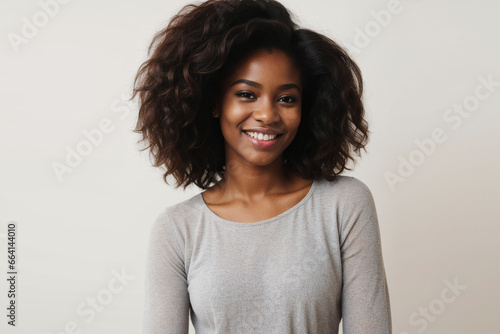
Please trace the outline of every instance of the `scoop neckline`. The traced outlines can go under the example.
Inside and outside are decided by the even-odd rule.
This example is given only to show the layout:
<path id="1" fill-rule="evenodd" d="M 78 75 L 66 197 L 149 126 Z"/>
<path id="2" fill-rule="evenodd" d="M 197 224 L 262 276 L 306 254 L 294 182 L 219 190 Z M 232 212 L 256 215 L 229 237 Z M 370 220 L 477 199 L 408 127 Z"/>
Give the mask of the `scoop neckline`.
<path id="1" fill-rule="evenodd" d="M 314 178 L 312 185 L 307 193 L 300 201 L 290 208 L 276 216 L 260 221 L 247 223 L 245 222 L 237 222 L 225 219 L 219 216 L 212 211 L 205 202 L 201 192 L 197 195 L 199 203 L 200 203 L 203 209 L 211 218 L 228 225 L 237 226 L 248 227 L 253 226 L 257 226 L 272 222 L 278 220 L 283 217 L 295 211 L 305 203 L 312 195 L 317 186 L 318 180 Z"/>

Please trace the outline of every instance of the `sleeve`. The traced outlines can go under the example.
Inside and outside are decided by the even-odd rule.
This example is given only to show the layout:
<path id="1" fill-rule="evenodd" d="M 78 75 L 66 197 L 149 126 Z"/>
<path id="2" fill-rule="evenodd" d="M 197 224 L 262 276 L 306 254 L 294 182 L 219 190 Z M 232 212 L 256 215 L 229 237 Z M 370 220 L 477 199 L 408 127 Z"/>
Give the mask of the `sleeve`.
<path id="1" fill-rule="evenodd" d="M 189 328 L 189 297 L 187 287 L 187 277 L 184 264 L 184 257 L 175 228 L 165 210 L 156 218 L 151 227 L 149 235 L 149 242 L 146 261 L 145 284 L 145 305 L 143 321 L 143 333 L 148 334 L 188 334 Z"/>
<path id="2" fill-rule="evenodd" d="M 377 214 L 373 197 L 368 187 L 363 182 L 351 177 L 350 187 L 347 193 L 341 222 L 340 243 L 343 282 L 341 299 L 343 331 L 344 334 L 392 334 L 392 325 L 389 294 L 382 255 L 381 242 Z"/>

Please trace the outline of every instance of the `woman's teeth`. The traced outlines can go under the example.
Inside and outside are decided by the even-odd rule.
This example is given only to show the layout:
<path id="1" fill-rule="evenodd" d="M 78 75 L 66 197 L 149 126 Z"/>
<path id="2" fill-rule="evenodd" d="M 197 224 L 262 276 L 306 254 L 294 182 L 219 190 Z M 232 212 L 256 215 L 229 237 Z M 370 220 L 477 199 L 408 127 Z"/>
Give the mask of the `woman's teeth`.
<path id="1" fill-rule="evenodd" d="M 275 139 L 278 136 L 275 134 L 264 134 L 256 132 L 246 132 L 245 130 L 245 133 L 254 138 L 260 140 L 266 141 Z"/>

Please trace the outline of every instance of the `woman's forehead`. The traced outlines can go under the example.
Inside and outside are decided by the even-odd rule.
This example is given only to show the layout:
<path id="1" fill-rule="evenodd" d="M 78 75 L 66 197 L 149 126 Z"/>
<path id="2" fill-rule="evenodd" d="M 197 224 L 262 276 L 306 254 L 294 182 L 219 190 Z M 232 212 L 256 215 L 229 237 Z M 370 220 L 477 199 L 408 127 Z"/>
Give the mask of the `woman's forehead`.
<path id="1" fill-rule="evenodd" d="M 284 52 L 278 49 L 274 49 L 270 52 L 265 49 L 260 49 L 251 52 L 235 62 L 231 67 L 224 81 L 226 87 L 241 79 L 247 79 L 262 84 L 271 83 L 282 84 L 281 81 L 288 83 L 293 82 L 300 86 L 300 71 L 295 64 L 293 60 Z"/>

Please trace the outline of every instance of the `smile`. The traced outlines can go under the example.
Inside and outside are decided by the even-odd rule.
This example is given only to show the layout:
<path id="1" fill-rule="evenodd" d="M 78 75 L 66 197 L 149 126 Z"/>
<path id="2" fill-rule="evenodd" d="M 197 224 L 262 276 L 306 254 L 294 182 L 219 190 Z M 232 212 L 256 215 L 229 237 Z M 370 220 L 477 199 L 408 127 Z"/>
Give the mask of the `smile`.
<path id="1" fill-rule="evenodd" d="M 257 132 L 248 132 L 244 131 L 244 133 L 251 137 L 259 140 L 264 141 L 272 140 L 279 136 L 278 134 L 265 134 Z"/>
<path id="2" fill-rule="evenodd" d="M 279 139 L 282 135 L 283 134 L 266 134 L 255 132 L 248 132 L 242 131 L 249 140 L 256 146 L 262 148 L 267 148 L 273 146 L 277 141 L 278 143 Z"/>

